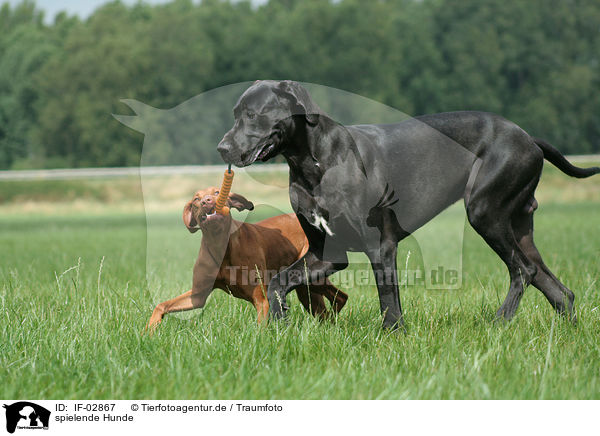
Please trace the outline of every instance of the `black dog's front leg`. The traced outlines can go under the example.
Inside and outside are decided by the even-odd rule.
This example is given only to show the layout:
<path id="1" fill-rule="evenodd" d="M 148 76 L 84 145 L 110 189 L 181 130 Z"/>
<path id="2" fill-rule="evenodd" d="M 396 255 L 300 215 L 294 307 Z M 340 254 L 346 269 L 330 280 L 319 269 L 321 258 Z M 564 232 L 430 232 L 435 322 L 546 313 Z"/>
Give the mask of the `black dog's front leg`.
<path id="1" fill-rule="evenodd" d="M 335 263 L 319 259 L 314 253 L 308 251 L 305 255 L 290 266 L 273 277 L 269 284 L 267 292 L 267 296 L 269 303 L 269 310 L 274 319 L 279 319 L 283 318 L 288 308 L 287 303 L 287 294 L 300 285 L 323 284 L 328 276 L 347 267 L 349 262 Z"/>
<path id="2" fill-rule="evenodd" d="M 371 264 L 376 281 L 380 303 L 380 309 L 383 316 L 383 328 L 394 330 L 404 325 L 404 321 L 399 298 L 398 278 L 396 262 L 397 256 L 397 243 L 390 241 L 382 244 L 380 250 L 369 254 Z"/>

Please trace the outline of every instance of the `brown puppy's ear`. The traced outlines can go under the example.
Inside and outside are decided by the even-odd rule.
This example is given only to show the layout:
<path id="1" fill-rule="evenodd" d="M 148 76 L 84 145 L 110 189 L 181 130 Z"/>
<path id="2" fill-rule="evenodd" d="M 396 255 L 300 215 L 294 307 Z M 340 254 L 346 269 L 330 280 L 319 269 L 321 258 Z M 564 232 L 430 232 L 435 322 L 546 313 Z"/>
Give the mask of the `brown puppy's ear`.
<path id="1" fill-rule="evenodd" d="M 191 208 L 192 201 L 189 201 L 185 206 L 183 210 L 183 221 L 186 227 L 190 232 L 190 233 L 194 233 L 198 230 L 197 226 L 198 224 L 196 220 L 193 216 Z"/>
<path id="2" fill-rule="evenodd" d="M 228 206 L 237 209 L 238 211 L 249 210 L 254 210 L 254 204 L 241 195 L 236 193 L 230 193 L 228 199 Z"/>

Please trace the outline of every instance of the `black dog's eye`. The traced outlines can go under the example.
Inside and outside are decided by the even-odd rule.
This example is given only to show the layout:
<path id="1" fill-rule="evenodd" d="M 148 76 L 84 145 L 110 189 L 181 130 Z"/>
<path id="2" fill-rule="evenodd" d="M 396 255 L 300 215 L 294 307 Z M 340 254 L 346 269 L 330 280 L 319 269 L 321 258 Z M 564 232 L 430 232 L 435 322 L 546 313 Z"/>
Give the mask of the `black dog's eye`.
<path id="1" fill-rule="evenodd" d="M 252 120 L 253 119 L 254 119 L 256 115 L 255 113 L 251 111 L 247 111 L 246 114 L 247 118 Z"/>

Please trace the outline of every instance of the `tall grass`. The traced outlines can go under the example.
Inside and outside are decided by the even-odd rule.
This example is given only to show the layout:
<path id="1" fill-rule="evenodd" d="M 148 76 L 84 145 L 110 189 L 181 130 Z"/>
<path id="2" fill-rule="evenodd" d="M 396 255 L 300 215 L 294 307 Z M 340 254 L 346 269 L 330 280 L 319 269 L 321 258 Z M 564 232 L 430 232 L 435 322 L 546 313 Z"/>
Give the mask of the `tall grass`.
<path id="1" fill-rule="evenodd" d="M 508 280 L 505 268 L 471 230 L 465 236 L 464 287 L 457 291 L 428 291 L 419 286 L 405 287 L 401 292 L 407 324 L 407 334 L 383 332 L 375 288 L 368 286 L 345 289 L 350 295 L 349 303 L 334 323 L 319 323 L 305 313 L 293 295 L 289 321 L 258 327 L 253 307 L 218 290 L 213 293 L 205 309 L 186 317 L 168 316 L 152 338 L 141 333 L 156 301 L 146 284 L 144 216 L 129 215 L 2 219 L 1 241 L 0 338 L 1 398 L 245 398 L 360 399 L 393 398 L 599 398 L 600 386 L 599 296 L 598 291 L 600 240 L 597 230 L 599 204 L 553 206 L 542 209 L 537 220 L 537 241 L 550 267 L 576 292 L 579 323 L 575 326 L 554 315 L 549 305 L 534 287 L 527 290 L 515 320 L 507 325 L 493 323 L 494 313 L 506 293 Z M 173 283 L 166 273 L 162 286 L 173 296 L 185 290 L 193 260 L 174 259 L 181 283 Z M 401 245 L 399 259 L 406 259 L 408 249 Z M 160 281 L 160 271 L 148 271 L 149 275 Z"/>

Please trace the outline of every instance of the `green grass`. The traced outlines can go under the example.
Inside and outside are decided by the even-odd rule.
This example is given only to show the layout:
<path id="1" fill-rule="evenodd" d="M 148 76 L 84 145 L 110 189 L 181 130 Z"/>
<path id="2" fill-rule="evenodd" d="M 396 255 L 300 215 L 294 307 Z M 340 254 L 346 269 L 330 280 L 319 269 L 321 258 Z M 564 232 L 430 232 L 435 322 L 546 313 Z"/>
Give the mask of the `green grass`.
<path id="1" fill-rule="evenodd" d="M 258 327 L 252 305 L 215 290 L 203 310 L 168 316 L 152 338 L 140 334 L 159 298 L 169 298 L 187 290 L 200 236 L 188 234 L 180 223 L 179 210 L 150 217 L 147 235 L 145 215 L 117 212 L 107 206 L 105 213 L 11 213 L 0 217 L 0 398 L 191 399 L 242 398 L 251 399 L 518 399 L 600 398 L 600 297 L 599 288 L 600 266 L 599 202 L 542 204 L 536 216 L 536 241 L 548 265 L 575 293 L 579 322 L 575 326 L 555 315 L 539 291 L 528 287 L 515 319 L 509 324 L 494 324 L 494 314 L 509 289 L 505 266 L 469 227 L 465 232 L 462 289 L 454 291 L 430 291 L 421 286 L 402 287 L 401 296 L 407 324 L 407 334 L 382 331 L 376 289 L 370 285 L 344 288 L 351 298 L 335 323 L 319 323 L 307 315 L 292 294 L 289 322 Z M 414 239 L 399 245 L 399 270 L 403 269 L 410 249 L 409 268 L 419 268 L 420 258 Z"/>

